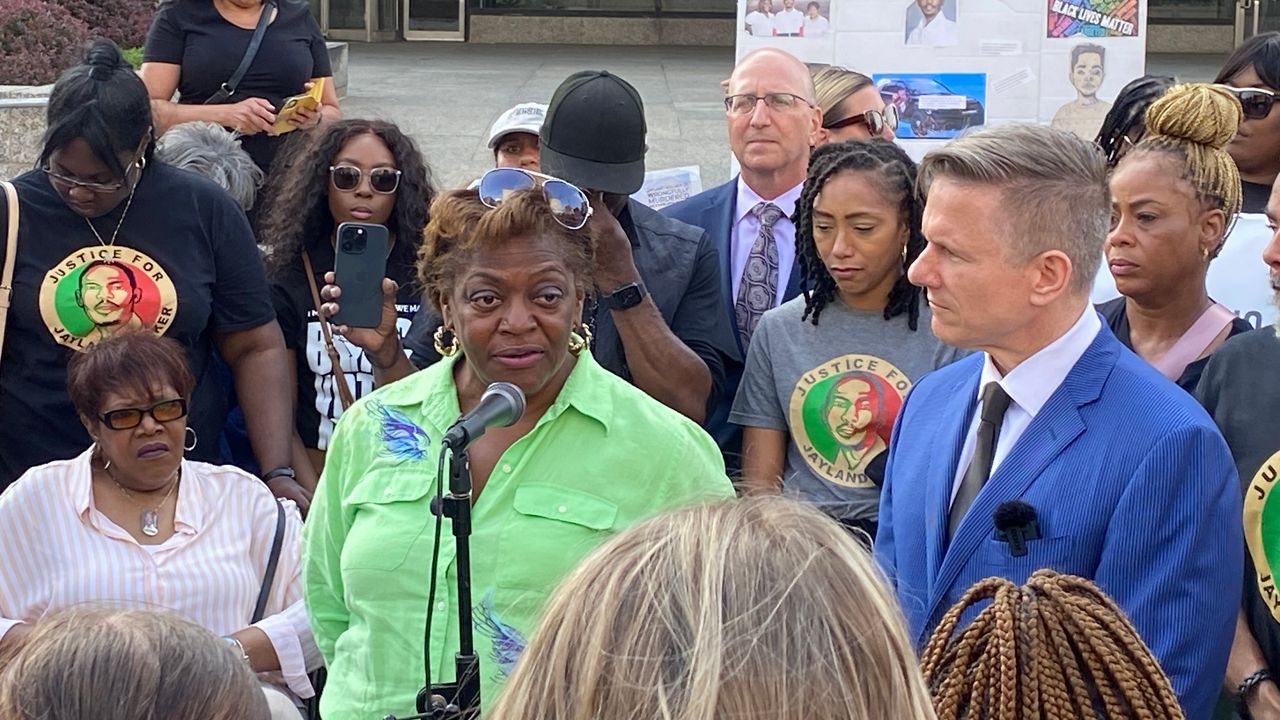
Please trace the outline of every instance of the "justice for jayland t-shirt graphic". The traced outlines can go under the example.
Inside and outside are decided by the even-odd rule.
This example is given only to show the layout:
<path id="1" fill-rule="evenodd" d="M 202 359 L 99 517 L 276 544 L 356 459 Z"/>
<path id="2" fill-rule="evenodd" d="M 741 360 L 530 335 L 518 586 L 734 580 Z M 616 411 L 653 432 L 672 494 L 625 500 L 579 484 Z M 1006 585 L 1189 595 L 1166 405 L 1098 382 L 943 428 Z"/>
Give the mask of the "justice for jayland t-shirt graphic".
<path id="1" fill-rule="evenodd" d="M 871 462 L 887 449 L 894 423 L 912 381 L 892 363 L 871 355 L 849 354 L 830 360 L 802 375 L 796 384 L 790 400 L 790 426 L 793 440 L 809 468 L 817 475 L 835 484 L 848 487 L 872 487 L 875 483 L 865 474 Z"/>
<path id="2" fill-rule="evenodd" d="M 81 352 L 116 332 L 128 328 L 146 329 L 161 336 L 168 331 L 176 316 L 178 301 L 174 283 L 165 269 L 148 255 L 128 247 L 116 245 L 84 248 L 73 252 L 46 273 L 40 287 L 39 300 L 42 319 L 53 339 L 60 344 Z"/>

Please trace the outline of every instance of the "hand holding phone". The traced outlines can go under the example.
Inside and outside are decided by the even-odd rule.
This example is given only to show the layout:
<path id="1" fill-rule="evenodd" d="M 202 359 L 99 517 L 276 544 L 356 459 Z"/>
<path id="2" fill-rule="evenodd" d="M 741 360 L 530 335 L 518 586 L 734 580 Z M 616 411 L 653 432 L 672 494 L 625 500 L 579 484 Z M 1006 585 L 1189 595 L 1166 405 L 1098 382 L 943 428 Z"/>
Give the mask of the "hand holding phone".
<path id="1" fill-rule="evenodd" d="M 299 126 L 289 121 L 297 115 L 300 109 L 315 111 L 321 106 L 325 79 L 321 78 L 313 81 L 312 86 L 307 92 L 287 98 L 283 102 L 272 129 L 273 134 L 279 135 L 297 130 Z"/>

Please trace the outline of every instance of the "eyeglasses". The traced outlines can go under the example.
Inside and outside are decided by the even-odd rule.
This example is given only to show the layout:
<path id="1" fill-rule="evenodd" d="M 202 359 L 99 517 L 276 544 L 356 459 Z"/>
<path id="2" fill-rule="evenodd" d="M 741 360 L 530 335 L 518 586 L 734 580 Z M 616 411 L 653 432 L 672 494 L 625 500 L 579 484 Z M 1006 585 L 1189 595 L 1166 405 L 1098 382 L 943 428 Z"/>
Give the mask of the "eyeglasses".
<path id="1" fill-rule="evenodd" d="M 1217 86 L 1232 93 L 1241 104 L 1244 117 L 1250 119 L 1264 119 L 1269 115 L 1276 100 L 1275 93 L 1269 90 L 1258 88 L 1237 88 L 1226 85 Z"/>
<path id="2" fill-rule="evenodd" d="M 866 124 L 872 136 L 881 136 L 886 128 L 896 130 L 899 120 L 898 109 L 892 104 L 886 106 L 883 112 L 875 110 L 870 110 L 824 125 L 824 129 L 835 130 L 859 124 Z"/>
<path id="3" fill-rule="evenodd" d="M 187 400 L 179 398 L 161 401 L 145 408 L 126 408 L 109 411 L 99 416 L 105 425 L 112 430 L 126 430 L 138 427 L 142 422 L 144 415 L 150 415 L 157 423 L 167 423 L 184 417 L 188 414 Z"/>
<path id="4" fill-rule="evenodd" d="M 121 182 L 109 183 L 102 183 L 82 181 L 77 178 L 63 175 L 53 171 L 49 166 L 45 166 L 40 169 L 49 177 L 51 181 L 69 188 L 79 187 L 84 188 L 96 193 L 114 193 L 125 187 L 125 183 Z"/>
<path id="5" fill-rule="evenodd" d="M 401 171 L 397 169 L 386 167 L 373 168 L 369 173 L 370 186 L 373 191 L 380 194 L 393 194 L 397 191 L 401 175 Z M 364 173 L 362 169 L 348 165 L 330 166 L 331 180 L 335 188 L 340 191 L 347 192 L 355 191 L 361 183 Z"/>
<path id="6" fill-rule="evenodd" d="M 592 208 L 585 191 L 561 179 L 517 168 L 495 168 L 488 171 L 481 177 L 478 187 L 481 203 L 490 208 L 497 208 L 513 192 L 541 187 L 543 196 L 549 205 L 554 219 L 568 230 L 578 230 L 584 227 L 592 214 Z"/>
<path id="7" fill-rule="evenodd" d="M 733 95 L 726 97 L 724 102 L 726 110 L 729 114 L 741 116 L 753 113 L 758 103 L 763 100 L 768 110 L 782 112 L 789 111 L 802 105 L 812 108 L 814 105 L 805 99 L 797 95 L 789 93 L 769 93 L 763 96 L 744 94 Z"/>

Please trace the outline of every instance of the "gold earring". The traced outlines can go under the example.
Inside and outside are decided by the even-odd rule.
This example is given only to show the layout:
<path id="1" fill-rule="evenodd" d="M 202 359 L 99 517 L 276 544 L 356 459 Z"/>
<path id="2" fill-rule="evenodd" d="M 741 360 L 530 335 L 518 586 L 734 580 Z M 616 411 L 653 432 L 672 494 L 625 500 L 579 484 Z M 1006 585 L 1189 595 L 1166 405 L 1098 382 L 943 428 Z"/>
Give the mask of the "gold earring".
<path id="1" fill-rule="evenodd" d="M 582 351 L 590 346 L 593 338 L 589 325 L 581 324 L 578 331 L 571 332 L 568 347 L 569 351 L 575 356 L 579 355 Z"/>
<path id="2" fill-rule="evenodd" d="M 902 250 L 901 254 L 904 265 L 907 263 L 908 253 L 908 248 L 906 244 L 904 244 Z"/>
<path id="3" fill-rule="evenodd" d="M 459 350 L 459 342 L 457 336 L 451 329 L 447 329 L 442 325 L 435 330 L 434 339 L 434 349 L 443 357 L 450 357 L 456 354 Z M 450 335 L 450 343 L 445 346 L 444 339 L 446 332 Z"/>

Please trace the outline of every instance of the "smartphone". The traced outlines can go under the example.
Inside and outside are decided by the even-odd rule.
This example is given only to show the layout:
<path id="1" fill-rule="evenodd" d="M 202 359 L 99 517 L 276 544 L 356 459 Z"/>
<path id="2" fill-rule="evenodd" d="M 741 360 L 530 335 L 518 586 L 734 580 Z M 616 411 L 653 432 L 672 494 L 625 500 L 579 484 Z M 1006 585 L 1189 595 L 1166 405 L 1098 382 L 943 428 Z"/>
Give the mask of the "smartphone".
<path id="1" fill-rule="evenodd" d="M 362 328 L 376 328 L 382 320 L 383 296 L 381 286 L 385 276 L 389 241 L 389 233 L 386 227 L 378 224 L 346 222 L 340 225 L 336 233 L 335 262 L 336 285 L 341 288 L 340 311 L 331 319 L 334 324 Z"/>
<path id="2" fill-rule="evenodd" d="M 324 77 L 314 81 L 314 85 L 309 92 L 293 96 L 284 100 L 281 108 L 277 114 L 273 130 L 276 135 L 284 134 L 299 128 L 288 122 L 296 114 L 299 108 L 306 108 L 313 111 L 320 106 L 325 82 Z"/>

